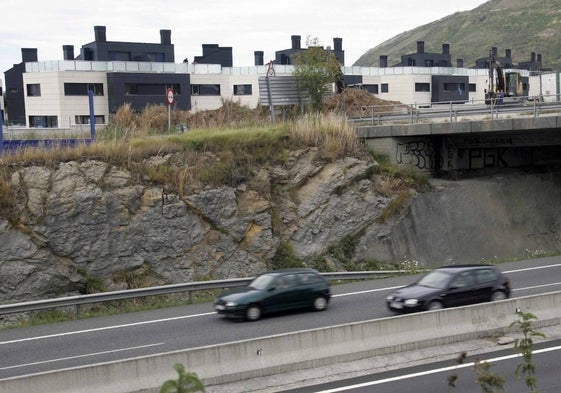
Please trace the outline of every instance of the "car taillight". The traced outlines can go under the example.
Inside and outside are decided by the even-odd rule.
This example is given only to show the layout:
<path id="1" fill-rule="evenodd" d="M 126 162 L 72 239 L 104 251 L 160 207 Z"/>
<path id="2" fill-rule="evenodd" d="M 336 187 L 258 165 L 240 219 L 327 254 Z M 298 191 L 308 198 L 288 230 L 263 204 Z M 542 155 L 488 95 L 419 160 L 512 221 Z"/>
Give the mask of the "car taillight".
<path id="1" fill-rule="evenodd" d="M 505 283 L 504 284 L 505 288 L 509 289 L 510 291 L 510 281 L 507 279 L 505 279 Z"/>

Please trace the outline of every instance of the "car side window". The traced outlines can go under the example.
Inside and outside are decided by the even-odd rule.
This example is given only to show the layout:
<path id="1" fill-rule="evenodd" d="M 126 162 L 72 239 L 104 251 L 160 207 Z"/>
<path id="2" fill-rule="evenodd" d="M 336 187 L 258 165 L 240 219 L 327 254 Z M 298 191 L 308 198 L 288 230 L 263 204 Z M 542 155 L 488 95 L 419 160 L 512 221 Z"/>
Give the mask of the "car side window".
<path id="1" fill-rule="evenodd" d="M 302 284 L 306 284 L 317 283 L 322 281 L 322 277 L 317 274 L 311 273 L 302 273 L 298 275 Z"/>
<path id="2" fill-rule="evenodd" d="M 451 287 L 459 288 L 463 288 L 471 286 L 475 285 L 474 284 L 474 278 L 472 274 L 472 272 L 462 272 L 456 276 L 451 285 Z"/>
<path id="3" fill-rule="evenodd" d="M 476 280 L 477 284 L 483 284 L 493 282 L 497 280 L 497 273 L 492 269 L 480 269 L 475 272 L 476 276 Z"/>
<path id="4" fill-rule="evenodd" d="M 296 276 L 293 274 L 290 274 L 279 277 L 277 280 L 276 285 L 277 289 L 282 289 L 291 287 L 295 285 L 296 283 Z"/>

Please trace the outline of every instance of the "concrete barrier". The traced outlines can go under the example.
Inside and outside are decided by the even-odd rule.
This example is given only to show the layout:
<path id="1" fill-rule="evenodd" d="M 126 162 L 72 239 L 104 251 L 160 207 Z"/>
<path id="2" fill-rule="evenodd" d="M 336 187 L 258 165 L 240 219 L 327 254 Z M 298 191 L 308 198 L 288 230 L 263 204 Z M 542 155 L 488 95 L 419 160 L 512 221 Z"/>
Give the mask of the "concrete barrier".
<path id="1" fill-rule="evenodd" d="M 182 363 L 188 371 L 196 372 L 206 385 L 220 384 L 257 377 L 310 368 L 370 357 L 503 334 L 511 323 L 517 319 L 515 313 L 517 308 L 538 316 L 537 327 L 561 324 L 561 292 L 556 292 L 478 305 L 387 318 L 247 340 L 125 360 L 0 380 L 0 392 L 85 393 L 103 392 L 107 393 L 158 392 L 160 386 L 166 379 L 175 379 L 177 375 L 171 366 L 176 363 Z"/>

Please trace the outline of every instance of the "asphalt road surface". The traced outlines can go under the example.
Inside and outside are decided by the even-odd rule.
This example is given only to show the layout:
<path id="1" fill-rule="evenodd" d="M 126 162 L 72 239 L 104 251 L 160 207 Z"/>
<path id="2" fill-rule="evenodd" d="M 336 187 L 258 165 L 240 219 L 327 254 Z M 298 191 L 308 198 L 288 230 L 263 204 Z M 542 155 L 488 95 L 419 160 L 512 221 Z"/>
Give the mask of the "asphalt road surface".
<path id="1" fill-rule="evenodd" d="M 393 316 L 385 307 L 385 295 L 393 289 L 411 283 L 416 277 L 406 276 L 351 283 L 332 287 L 334 296 L 326 312 L 300 312 L 268 317 L 253 323 L 231 321 L 215 314 L 210 303 L 170 308 L 105 317 L 95 318 L 24 328 L 0 330 L 0 379 L 109 361 L 122 360 L 134 357 L 260 337 Z M 513 291 L 512 296 L 516 297 L 561 290 L 561 256 L 501 264 L 501 268 L 511 280 Z"/>

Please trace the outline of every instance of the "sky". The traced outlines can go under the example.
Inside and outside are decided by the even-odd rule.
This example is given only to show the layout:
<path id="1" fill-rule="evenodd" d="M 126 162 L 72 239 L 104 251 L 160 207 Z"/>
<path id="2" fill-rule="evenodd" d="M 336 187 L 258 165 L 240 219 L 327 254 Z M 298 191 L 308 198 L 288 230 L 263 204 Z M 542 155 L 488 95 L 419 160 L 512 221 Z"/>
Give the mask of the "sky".
<path id="1" fill-rule="evenodd" d="M 275 51 L 292 48 L 291 35 L 300 35 L 302 47 L 306 47 L 308 37 L 319 41 L 324 47 L 333 46 L 333 37 L 342 38 L 342 48 L 345 52 L 345 65 L 349 66 L 370 49 L 398 34 L 457 12 L 472 10 L 488 0 L 356 0 L 211 0 L 93 0 L 79 1 L 57 0 L 44 1 L 2 0 L 0 27 L 0 70 L 3 81 L 5 71 L 21 61 L 21 48 L 37 48 L 39 61 L 63 60 L 62 45 L 73 45 L 75 56 L 79 55 L 81 46 L 94 41 L 94 26 L 106 26 L 106 41 L 159 43 L 161 29 L 171 30 L 171 41 L 174 46 L 176 63 L 202 55 L 202 44 L 217 44 L 223 47 L 232 47 L 234 66 L 254 66 L 254 50 L 264 51 L 264 62 L 275 58 Z"/>

